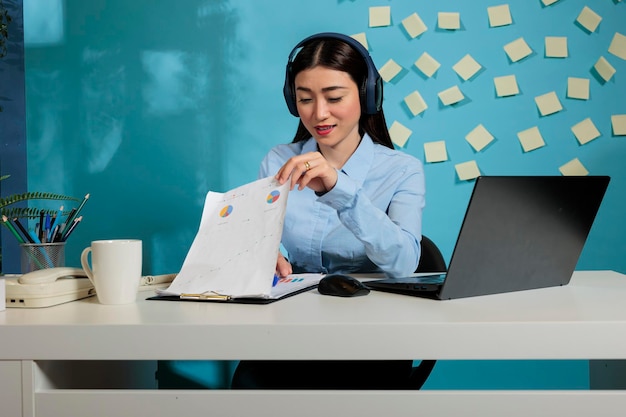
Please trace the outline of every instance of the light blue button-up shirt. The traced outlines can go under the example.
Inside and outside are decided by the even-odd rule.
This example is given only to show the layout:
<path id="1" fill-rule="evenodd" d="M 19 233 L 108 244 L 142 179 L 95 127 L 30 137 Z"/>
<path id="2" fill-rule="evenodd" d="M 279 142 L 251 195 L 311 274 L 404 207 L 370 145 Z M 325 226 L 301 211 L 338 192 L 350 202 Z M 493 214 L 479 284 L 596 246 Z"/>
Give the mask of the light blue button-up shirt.
<path id="1" fill-rule="evenodd" d="M 420 251 L 422 210 L 425 204 L 425 183 L 423 165 L 419 160 L 409 155 L 373 142 L 366 134 L 354 153 L 339 172 L 335 188 L 319 197 L 309 187 L 299 192 L 296 187 L 289 193 L 282 242 L 295 272 L 384 272 L 391 276 L 402 276 L 414 272 L 419 261 Z M 312 138 L 306 141 L 279 145 L 271 150 L 261 164 L 259 178 L 275 175 L 287 160 L 296 155 L 317 151 L 316 141 Z"/>

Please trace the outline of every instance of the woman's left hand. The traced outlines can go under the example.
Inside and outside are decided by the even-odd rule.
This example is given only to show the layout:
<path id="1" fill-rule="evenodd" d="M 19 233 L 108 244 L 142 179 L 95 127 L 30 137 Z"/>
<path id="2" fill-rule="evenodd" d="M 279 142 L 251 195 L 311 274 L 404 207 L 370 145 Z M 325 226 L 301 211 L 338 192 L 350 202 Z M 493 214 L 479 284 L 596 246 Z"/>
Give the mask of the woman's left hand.
<path id="1" fill-rule="evenodd" d="M 320 152 L 311 152 L 304 154 L 295 156 L 289 159 L 279 170 L 275 178 L 282 184 L 289 180 L 291 181 L 290 190 L 293 190 L 296 184 L 298 185 L 298 191 L 308 187 L 316 192 L 321 193 L 329 191 L 335 186 L 338 177 L 336 169 L 332 167 Z"/>

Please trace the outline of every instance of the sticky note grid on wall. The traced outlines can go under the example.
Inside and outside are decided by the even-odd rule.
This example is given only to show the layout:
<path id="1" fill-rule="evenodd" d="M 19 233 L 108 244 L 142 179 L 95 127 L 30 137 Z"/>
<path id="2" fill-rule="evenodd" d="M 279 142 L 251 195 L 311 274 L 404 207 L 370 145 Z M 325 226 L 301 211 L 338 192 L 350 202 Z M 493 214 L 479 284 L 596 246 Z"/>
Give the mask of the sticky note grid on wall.
<path id="1" fill-rule="evenodd" d="M 503 154 L 493 151 L 502 146 L 524 158 L 551 149 L 551 167 L 541 167 L 555 175 L 594 175 L 585 164 L 585 147 L 596 141 L 622 140 L 626 133 L 626 107 L 607 105 L 607 101 L 626 95 L 626 82 L 619 71 L 626 60 L 626 26 L 612 24 L 607 18 L 626 19 L 626 11 L 622 2 L 613 0 L 587 3 L 558 0 L 538 0 L 522 4 L 516 2 L 488 5 L 483 2 L 472 2 L 470 13 L 466 3 L 446 2 L 412 6 L 415 10 L 409 12 L 398 4 L 370 6 L 368 10 L 369 22 L 363 22 L 364 30 L 351 35 L 370 49 L 385 83 L 385 108 L 393 144 L 412 153 L 422 152 L 424 163 L 431 164 L 452 164 L 457 180 L 466 181 L 485 174 L 481 165 Z M 405 39 L 398 45 L 388 45 L 389 31 L 400 31 Z M 507 115 L 511 122 L 503 121 L 498 109 L 506 106 L 510 110 Z M 554 24 L 540 25 L 541 19 L 547 18 Z M 596 100 L 604 102 L 599 111 Z M 457 129 L 450 128 L 449 124 L 457 124 Z M 469 151 L 459 148 L 461 142 Z M 469 110 L 473 106 L 482 110 Z"/>

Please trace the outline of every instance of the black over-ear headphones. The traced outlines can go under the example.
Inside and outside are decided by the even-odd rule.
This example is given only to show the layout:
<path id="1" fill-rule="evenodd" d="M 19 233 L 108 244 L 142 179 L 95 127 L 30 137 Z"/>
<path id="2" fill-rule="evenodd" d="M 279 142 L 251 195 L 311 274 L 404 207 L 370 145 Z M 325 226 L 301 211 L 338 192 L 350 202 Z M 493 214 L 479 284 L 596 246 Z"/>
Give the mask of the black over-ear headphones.
<path id="1" fill-rule="evenodd" d="M 367 114 L 374 114 L 380 111 L 382 107 L 383 95 L 383 87 L 382 80 L 366 48 L 360 42 L 353 38 L 339 33 L 327 32 L 310 36 L 298 43 L 290 53 L 286 69 L 285 83 L 283 90 L 284 97 L 288 108 L 291 114 L 297 117 L 299 116 L 293 89 L 294 81 L 292 71 L 292 63 L 299 50 L 310 41 L 318 39 L 338 39 L 350 45 L 360 53 L 366 63 L 367 71 L 367 75 L 363 86 L 360 86 L 361 102 L 363 107 L 362 111 Z"/>

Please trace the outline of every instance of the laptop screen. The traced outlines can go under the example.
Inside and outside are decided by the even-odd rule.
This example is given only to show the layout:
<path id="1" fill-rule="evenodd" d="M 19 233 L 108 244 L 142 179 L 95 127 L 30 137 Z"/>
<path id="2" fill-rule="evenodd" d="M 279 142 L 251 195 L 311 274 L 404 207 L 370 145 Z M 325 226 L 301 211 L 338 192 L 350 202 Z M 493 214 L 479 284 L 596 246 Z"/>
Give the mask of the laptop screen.
<path id="1" fill-rule="evenodd" d="M 574 270 L 608 185 L 609 176 L 486 176 L 477 178 L 450 262 L 448 273 L 440 295 L 442 299 L 498 293 L 568 284 Z"/>
<path id="2" fill-rule="evenodd" d="M 414 278 L 387 279 L 368 283 L 370 288 L 410 295 L 441 299 L 451 299 L 564 285 L 568 284 L 597 213 L 609 182 L 609 177 L 601 176 L 574 177 L 568 176 L 534 176 L 514 177 L 492 176 L 477 179 L 466 211 L 443 285 L 424 285 L 423 280 Z"/>

